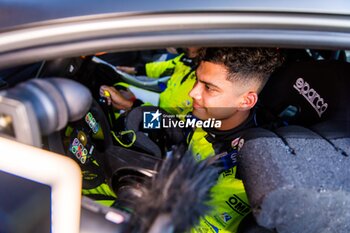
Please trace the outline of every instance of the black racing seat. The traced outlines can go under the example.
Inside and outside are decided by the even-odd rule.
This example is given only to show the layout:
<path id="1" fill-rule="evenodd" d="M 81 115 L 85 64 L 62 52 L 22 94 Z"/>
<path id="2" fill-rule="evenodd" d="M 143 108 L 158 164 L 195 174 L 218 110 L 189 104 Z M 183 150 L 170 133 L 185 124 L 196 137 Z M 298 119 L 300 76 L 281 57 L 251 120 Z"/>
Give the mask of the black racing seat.
<path id="1" fill-rule="evenodd" d="M 346 62 L 346 55 L 345 50 L 323 50 L 317 49 L 319 50 L 313 49 L 282 49 L 281 47 L 280 51 L 283 55 L 285 59 L 286 62 L 301 61 L 312 61 L 321 60 L 335 60 L 342 61 Z"/>
<path id="2" fill-rule="evenodd" d="M 130 148 L 134 150 L 149 154 L 157 157 L 158 158 L 165 158 L 166 152 L 171 150 L 171 145 L 177 145 L 183 141 L 184 137 L 183 132 L 181 128 L 172 128 L 148 129 L 144 127 L 144 114 L 149 114 L 151 115 L 159 111 L 160 115 L 167 114 L 167 112 L 155 106 L 138 106 L 129 111 L 122 114 L 117 120 L 115 130 L 121 132 L 132 132 L 126 134 L 127 140 L 132 145 Z M 168 119 L 172 121 L 177 121 L 177 119 Z M 161 115 L 159 119 L 160 121 L 162 116 Z M 118 141 L 119 145 L 121 143 Z"/>
<path id="3" fill-rule="evenodd" d="M 132 206 L 135 199 L 143 195 L 144 191 L 154 174 L 156 174 L 156 167 L 161 161 L 161 159 L 155 156 L 118 146 L 110 146 L 106 151 L 102 161 L 105 175 L 108 183 L 118 197 L 118 204 L 126 208 Z"/>
<path id="4" fill-rule="evenodd" d="M 253 212 L 254 218 L 258 224 L 275 232 L 350 232 L 350 226 L 348 222 L 350 215 L 349 207 L 350 203 L 350 110 L 347 102 L 350 98 L 348 90 L 350 82 L 350 64 L 344 62 L 327 60 L 329 61 L 310 61 L 290 62 L 273 74 L 260 96 L 261 105 L 258 111 L 258 119 L 264 128 L 258 128 L 247 130 L 245 137 L 246 143 L 240 152 L 238 172 L 244 183 Z M 247 232 L 256 233 L 262 230 L 256 229 Z"/>
<path id="5" fill-rule="evenodd" d="M 119 127 L 114 136 L 119 137 L 117 142 L 113 143 L 110 135 L 104 138 L 109 140 L 104 151 L 96 154 L 96 159 L 101 168 L 106 179 L 109 185 L 118 197 L 117 202 L 124 208 L 131 207 L 136 198 L 142 196 L 153 175 L 157 173 L 156 166 L 160 164 L 165 157 L 167 145 L 163 141 L 171 142 L 174 146 L 181 142 L 183 137 L 182 130 L 152 129 L 148 130 L 143 128 L 143 112 L 156 112 L 158 109 L 161 113 L 165 112 L 153 106 L 143 106 L 135 108 L 130 111 L 123 114 L 119 117 L 117 122 Z M 102 117 L 98 118 L 104 121 L 103 125 L 107 128 L 103 131 L 110 132 L 106 117 Z M 120 137 L 122 131 L 127 132 L 133 131 L 133 133 L 124 134 L 126 138 Z M 128 147 L 122 145 L 129 143 Z"/>
<path id="6" fill-rule="evenodd" d="M 52 60 L 43 61 L 40 69 L 38 75 L 41 77 L 46 77 L 57 76 L 61 77 L 70 78 L 74 77 L 81 67 L 83 63 L 84 59 L 80 57 L 75 57 L 71 58 L 59 58 Z"/>
<path id="7" fill-rule="evenodd" d="M 337 121 L 346 121 L 350 116 L 350 112 L 347 101 L 350 99 L 350 93 L 348 89 L 350 82 L 349 76 L 350 74 L 350 64 L 344 62 L 328 60 L 330 61 L 309 61 L 288 63 L 272 75 L 259 97 L 263 111 L 261 119 L 266 119 L 264 112 L 281 120 L 282 124 L 294 124 L 308 126 L 331 119 Z M 267 117 L 267 121 L 272 118 Z"/>
<path id="8" fill-rule="evenodd" d="M 251 129 L 246 132 L 246 141 L 239 158 L 239 170 L 246 189 L 255 218 L 259 225 L 280 232 L 350 232 L 350 226 L 348 221 L 350 214 L 349 208 L 350 202 L 350 138 L 341 132 L 335 134 L 333 122 L 324 122 L 322 127 L 332 133 L 326 136 L 320 135 L 315 131 L 299 126 L 288 126 L 277 129 L 273 132 L 262 128 Z"/>

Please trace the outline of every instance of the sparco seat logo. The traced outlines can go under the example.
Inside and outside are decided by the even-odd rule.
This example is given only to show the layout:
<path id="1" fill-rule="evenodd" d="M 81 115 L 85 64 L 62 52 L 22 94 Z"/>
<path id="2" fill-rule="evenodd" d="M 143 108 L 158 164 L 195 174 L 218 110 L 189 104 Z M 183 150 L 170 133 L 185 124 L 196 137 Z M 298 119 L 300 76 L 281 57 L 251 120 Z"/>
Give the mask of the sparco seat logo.
<path id="1" fill-rule="evenodd" d="M 321 117 L 323 113 L 327 110 L 328 106 L 328 105 L 320 95 L 312 88 L 310 86 L 303 78 L 298 78 L 293 86 L 299 93 L 300 94 L 305 97 L 305 98 L 315 110 L 317 113 L 319 117 Z"/>

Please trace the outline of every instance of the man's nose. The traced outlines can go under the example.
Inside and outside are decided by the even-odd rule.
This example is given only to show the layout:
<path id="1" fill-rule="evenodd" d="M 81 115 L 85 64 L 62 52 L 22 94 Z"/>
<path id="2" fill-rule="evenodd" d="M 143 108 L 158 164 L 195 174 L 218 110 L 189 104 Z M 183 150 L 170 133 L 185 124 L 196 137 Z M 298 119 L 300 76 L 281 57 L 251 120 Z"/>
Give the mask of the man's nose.
<path id="1" fill-rule="evenodd" d="M 199 100 L 201 97 L 201 92 L 200 83 L 197 82 L 193 87 L 189 94 L 190 97 L 194 99 Z"/>

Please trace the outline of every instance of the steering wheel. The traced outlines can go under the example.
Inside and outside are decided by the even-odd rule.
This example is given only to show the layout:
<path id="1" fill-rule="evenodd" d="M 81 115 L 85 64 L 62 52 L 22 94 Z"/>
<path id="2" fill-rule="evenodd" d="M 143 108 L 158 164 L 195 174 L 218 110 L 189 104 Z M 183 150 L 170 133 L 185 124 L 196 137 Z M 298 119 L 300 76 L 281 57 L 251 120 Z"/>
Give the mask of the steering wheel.
<path id="1" fill-rule="evenodd" d="M 69 123 L 65 129 L 49 137 L 48 142 L 49 149 L 59 153 L 64 154 L 76 161 L 81 168 L 83 173 L 83 188 L 90 189 L 98 186 L 105 180 L 103 162 L 102 161 L 104 152 L 112 143 L 109 124 L 103 111 L 97 102 L 94 99 L 87 114 L 82 119 Z"/>

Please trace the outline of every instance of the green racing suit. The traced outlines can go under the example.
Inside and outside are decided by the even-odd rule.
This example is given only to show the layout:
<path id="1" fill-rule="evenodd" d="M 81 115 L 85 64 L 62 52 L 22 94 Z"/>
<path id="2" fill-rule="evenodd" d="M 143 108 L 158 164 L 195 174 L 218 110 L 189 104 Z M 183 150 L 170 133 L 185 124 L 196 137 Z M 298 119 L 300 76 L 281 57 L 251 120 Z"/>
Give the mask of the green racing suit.
<path id="1" fill-rule="evenodd" d="M 192 98 L 188 94 L 191 90 L 196 80 L 195 73 L 196 63 L 195 59 L 188 58 L 184 53 L 172 59 L 167 61 L 147 63 L 144 67 L 137 67 L 137 74 L 144 74 L 151 78 L 157 78 L 165 76 L 172 75 L 168 81 L 166 89 L 160 94 L 159 107 L 165 110 L 171 114 L 185 115 L 192 110 Z"/>
<path id="2" fill-rule="evenodd" d="M 237 155 L 244 142 L 241 134 L 244 129 L 249 128 L 255 125 L 254 120 L 253 112 L 248 119 L 241 125 L 231 130 L 225 131 L 197 128 L 188 136 L 187 141 L 190 150 L 197 161 L 205 159 L 214 155 L 222 169 L 216 185 L 211 190 L 213 198 L 210 203 L 214 210 L 208 215 L 203 217 L 200 221 L 199 225 L 195 226 L 191 231 L 193 233 L 221 233 L 236 232 L 240 223 L 247 214 L 251 211 L 249 203 L 242 181 L 236 177 L 237 167 Z"/>

